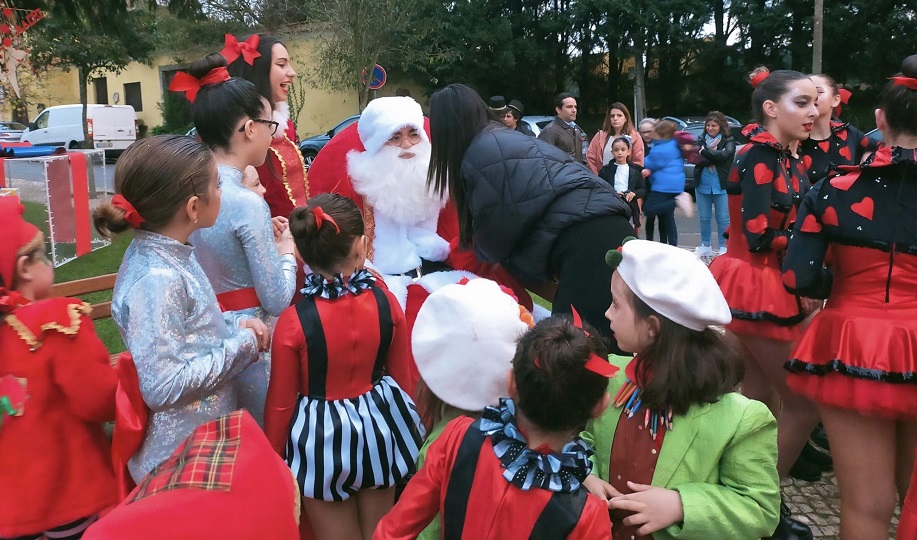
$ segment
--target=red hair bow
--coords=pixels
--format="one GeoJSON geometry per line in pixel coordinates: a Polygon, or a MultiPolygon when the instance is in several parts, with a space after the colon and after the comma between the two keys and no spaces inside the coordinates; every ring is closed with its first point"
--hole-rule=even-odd
{"type": "Polygon", "coordinates": [[[312,212],[315,218],[316,224],[317,229],[320,229],[324,221],[331,223],[336,228],[336,232],[340,234],[340,229],[332,217],[323,210],[320,206],[317,206],[312,209],[312,212]]]}
{"type": "Polygon", "coordinates": [[[751,79],[750,83],[753,89],[756,89],[771,73],[767,70],[762,70],[754,75],[751,79]]]}
{"type": "Polygon", "coordinates": [[[230,79],[230,75],[225,67],[219,67],[211,70],[202,78],[198,79],[188,73],[182,72],[178,72],[173,79],[169,86],[169,91],[184,91],[186,99],[193,103],[199,90],[204,86],[218,83],[226,81],[230,79]]]}
{"type": "Polygon", "coordinates": [[[139,228],[141,224],[145,222],[144,218],[139,213],[132,204],[128,201],[120,194],[115,194],[111,200],[112,207],[113,206],[120,209],[124,212],[125,219],[134,229],[139,228]]]}
{"type": "Polygon", "coordinates": [[[840,103],[835,107],[833,112],[835,117],[840,117],[842,107],[840,105],[847,105],[852,94],[849,90],[842,88],[838,90],[838,95],[840,98],[840,103]]]}
{"type": "Polygon", "coordinates": [[[252,65],[255,59],[261,56],[261,53],[256,50],[260,42],[260,35],[254,34],[244,41],[240,43],[234,35],[230,34],[225,34],[224,48],[219,53],[226,59],[227,65],[231,64],[241,55],[247,64],[252,65]]]}
{"type": "MultiPolygon", "coordinates": [[[[603,377],[609,378],[617,374],[618,368],[596,354],[592,352],[584,367],[586,369],[603,377]]],[[[591,335],[583,328],[583,323],[581,318],[576,309],[571,306],[573,322],[574,326],[582,330],[587,336],[591,335]]]]}
{"type": "Polygon", "coordinates": [[[917,90],[917,78],[906,77],[902,76],[897,76],[893,77],[889,77],[888,79],[893,81],[893,85],[899,85],[904,86],[912,90],[917,90]]]}

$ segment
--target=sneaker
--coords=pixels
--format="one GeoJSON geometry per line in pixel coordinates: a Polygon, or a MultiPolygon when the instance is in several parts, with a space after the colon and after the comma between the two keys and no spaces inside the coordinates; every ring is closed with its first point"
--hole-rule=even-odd
{"type": "Polygon", "coordinates": [[[724,255],[727,253],[727,249],[726,246],[722,246],[718,248],[717,253],[716,255],[719,256],[724,255]]]}
{"type": "Polygon", "coordinates": [[[695,248],[694,252],[695,256],[699,258],[708,257],[713,257],[713,252],[711,246],[702,245],[695,248]]]}

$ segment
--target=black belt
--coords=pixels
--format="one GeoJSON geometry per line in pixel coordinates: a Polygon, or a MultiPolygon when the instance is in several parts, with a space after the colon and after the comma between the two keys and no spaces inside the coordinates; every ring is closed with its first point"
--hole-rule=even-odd
{"type": "Polygon", "coordinates": [[[444,262],[440,261],[430,261],[425,259],[421,259],[421,265],[418,267],[402,273],[390,274],[396,276],[405,276],[413,278],[419,278],[429,273],[441,271],[450,271],[454,269],[444,262]]]}

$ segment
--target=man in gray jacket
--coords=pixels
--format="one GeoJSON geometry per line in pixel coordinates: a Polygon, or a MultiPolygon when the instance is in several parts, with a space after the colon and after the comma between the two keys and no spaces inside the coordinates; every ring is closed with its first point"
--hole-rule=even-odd
{"type": "Polygon", "coordinates": [[[577,114],[577,100],[572,94],[565,92],[557,95],[554,100],[556,115],[553,121],[540,132],[538,138],[557,147],[567,153],[578,163],[585,163],[585,149],[587,142],[586,134],[575,122],[577,114]]]}

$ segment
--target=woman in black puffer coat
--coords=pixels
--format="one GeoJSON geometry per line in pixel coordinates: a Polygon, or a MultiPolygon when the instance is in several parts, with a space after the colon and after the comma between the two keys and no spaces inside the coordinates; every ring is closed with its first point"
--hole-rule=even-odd
{"type": "Polygon", "coordinates": [[[630,209],[609,185],[558,148],[507,128],[489,113],[487,106],[474,90],[461,84],[454,84],[436,92],[429,101],[432,151],[428,182],[439,193],[448,192],[458,212],[460,240],[464,246],[473,246],[477,257],[486,262],[498,262],[529,288],[542,293],[556,282],[556,292],[553,296],[553,313],[569,313],[571,305],[591,324],[608,337],[613,336],[603,315],[611,303],[610,286],[611,270],[604,262],[606,251],[619,247],[625,237],[635,235],[629,221],[630,209]]]}

